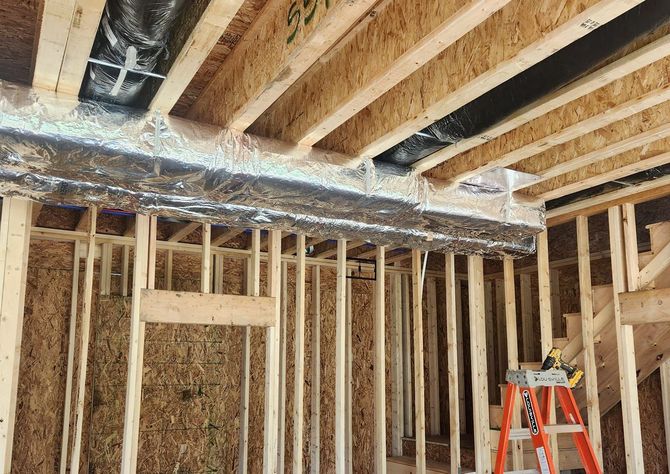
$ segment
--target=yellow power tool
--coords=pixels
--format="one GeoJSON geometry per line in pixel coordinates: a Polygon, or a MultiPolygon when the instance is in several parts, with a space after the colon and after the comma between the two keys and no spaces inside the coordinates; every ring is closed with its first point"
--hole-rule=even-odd
{"type": "Polygon", "coordinates": [[[574,367],[562,360],[562,351],[558,348],[553,348],[551,350],[545,359],[542,366],[542,370],[557,369],[565,370],[571,388],[574,388],[584,376],[584,372],[576,366],[574,367]]]}

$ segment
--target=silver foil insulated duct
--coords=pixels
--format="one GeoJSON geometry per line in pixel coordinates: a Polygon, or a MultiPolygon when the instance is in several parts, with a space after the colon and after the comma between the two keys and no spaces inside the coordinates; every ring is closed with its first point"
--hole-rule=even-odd
{"type": "Polygon", "coordinates": [[[343,155],[286,143],[152,113],[91,102],[83,102],[18,85],[0,82],[0,195],[18,195],[45,202],[100,206],[242,227],[262,227],[351,240],[366,240],[376,244],[491,255],[521,255],[534,252],[534,235],[544,229],[544,208],[540,202],[528,200],[509,191],[522,176],[504,169],[454,187],[434,181],[407,170],[370,161],[357,162],[343,155]]]}

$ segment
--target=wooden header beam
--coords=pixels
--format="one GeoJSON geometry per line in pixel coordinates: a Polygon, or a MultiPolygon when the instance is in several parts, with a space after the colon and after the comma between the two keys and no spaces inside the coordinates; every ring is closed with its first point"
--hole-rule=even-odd
{"type": "Polygon", "coordinates": [[[156,323],[251,326],[269,327],[275,325],[275,298],[269,297],[232,295],[191,292],[181,292],[143,289],[141,293],[140,306],[140,319],[145,322],[156,323]]]}

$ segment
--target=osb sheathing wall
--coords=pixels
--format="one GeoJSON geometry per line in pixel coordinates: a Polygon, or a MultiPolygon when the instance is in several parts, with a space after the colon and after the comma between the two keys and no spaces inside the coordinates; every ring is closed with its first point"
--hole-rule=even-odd
{"type": "MultiPolygon", "coordinates": [[[[229,472],[235,468],[237,460],[241,331],[237,328],[148,325],[139,472],[229,472]]],[[[55,472],[59,462],[70,302],[72,244],[32,241],[29,265],[13,472],[55,472]]],[[[81,465],[82,472],[116,472],[119,463],[126,371],[128,301],[118,296],[97,298],[97,268],[96,264],[92,339],[90,355],[81,465]]],[[[353,284],[353,455],[356,472],[372,471],[373,343],[373,283],[354,280],[353,284]]],[[[334,311],[335,270],[322,268],[322,316],[321,467],[324,473],[334,470],[334,311]]],[[[668,472],[658,372],[639,385],[646,472],[668,472]]],[[[261,469],[263,431],[264,331],[253,329],[249,472],[257,472],[261,469]]],[[[292,452],[294,274],[294,267],[289,265],[287,337],[285,466],[290,466],[292,452]]],[[[605,472],[624,472],[620,405],[615,407],[602,418],[605,472]]],[[[441,401],[441,431],[446,434],[448,421],[444,324],[444,290],[441,279],[437,283],[439,358],[441,401]]],[[[197,257],[174,254],[173,289],[198,291],[200,262],[197,257]]],[[[560,274],[561,313],[578,312],[578,281],[575,267],[565,267],[560,274]]],[[[550,230],[551,260],[574,256],[574,229],[567,225],[550,230]]],[[[311,371],[311,317],[306,318],[305,457],[305,470],[309,465],[308,447],[311,371]]],[[[657,212],[669,207],[657,202],[637,207],[640,247],[649,240],[643,225],[670,218],[657,212]]],[[[229,294],[242,292],[242,264],[240,260],[225,258],[224,288],[229,294]]],[[[466,406],[471,405],[467,300],[467,284],[462,285],[466,406]]],[[[591,251],[606,250],[609,245],[605,218],[598,216],[591,219],[591,251]]],[[[608,258],[592,262],[593,285],[611,282],[608,258]]],[[[449,448],[429,443],[427,458],[447,462],[449,448]]],[[[390,434],[390,347],[387,343],[387,430],[390,434]]],[[[119,294],[120,248],[115,248],[113,294],[119,294]]],[[[164,253],[158,252],[157,285],[163,287],[164,253]]],[[[470,465],[472,453],[466,441],[462,455],[464,467],[470,465]]],[[[413,442],[404,442],[405,455],[413,455],[413,442]]],[[[390,310],[387,306],[387,341],[390,341],[390,310]]],[[[311,283],[308,271],[307,305],[310,309],[311,283]]],[[[471,432],[471,414],[468,408],[467,425],[471,432]]],[[[537,304],[535,300],[533,320],[537,320],[537,304]]],[[[80,287],[84,284],[82,259],[80,287]]],[[[105,226],[105,217],[100,218],[101,228],[105,226]]],[[[425,374],[430,376],[426,359],[425,374]]]]}
{"type": "MultiPolygon", "coordinates": [[[[238,447],[241,328],[167,325],[147,325],[138,472],[230,472],[236,468],[238,447]]],[[[13,465],[13,473],[56,472],[59,463],[64,399],[72,266],[72,244],[32,241],[30,254],[13,465]]],[[[119,467],[127,366],[129,300],[118,296],[96,296],[94,300],[81,466],[81,472],[115,472],[119,467]]],[[[353,317],[352,420],[354,465],[357,472],[372,472],[373,429],[373,283],[353,280],[353,317]]],[[[335,323],[335,270],[323,268],[321,274],[321,365],[321,470],[326,473],[334,471],[335,323]]],[[[260,472],[262,466],[265,344],[263,329],[252,329],[252,338],[249,440],[249,472],[260,472]]],[[[289,265],[287,340],[285,465],[290,466],[292,455],[292,422],[294,361],[293,344],[295,293],[294,267],[289,265]]],[[[173,290],[199,291],[199,258],[174,254],[173,290]]],[[[311,354],[311,320],[309,313],[306,322],[306,370],[304,448],[305,469],[309,468],[310,390],[312,365],[311,354]]],[[[225,258],[224,292],[242,293],[242,260],[225,258]]],[[[119,294],[120,249],[115,250],[112,294],[119,294]]],[[[158,252],[157,287],[163,287],[164,256],[158,252]]],[[[390,395],[390,346],[387,346],[387,391],[390,395]]],[[[311,283],[308,271],[307,308],[311,305],[311,283]]],[[[390,313],[387,308],[387,339],[390,332],[390,313]]],[[[390,405],[386,424],[390,432],[390,405]]],[[[98,289],[96,264],[95,295],[98,289]]],[[[266,282],[262,267],[262,288],[266,282]]],[[[83,285],[83,259],[80,285],[83,285]]]]}

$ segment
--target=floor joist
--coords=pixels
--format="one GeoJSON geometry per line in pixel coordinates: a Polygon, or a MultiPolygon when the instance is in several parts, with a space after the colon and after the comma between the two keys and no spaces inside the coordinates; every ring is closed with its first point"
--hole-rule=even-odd
{"type": "Polygon", "coordinates": [[[318,2],[305,6],[305,10],[290,0],[283,0],[268,3],[245,34],[244,39],[225,60],[217,73],[189,110],[187,116],[194,120],[242,130],[247,128],[267,109],[363,16],[376,4],[377,0],[318,2]],[[269,31],[277,34],[268,36],[269,31]],[[306,15],[303,21],[300,15],[306,15]]]}
{"type": "Polygon", "coordinates": [[[585,21],[603,24],[635,6],[640,1],[593,0],[580,5],[560,4],[551,7],[561,10],[561,22],[555,22],[559,12],[548,12],[542,3],[523,4],[518,1],[511,2],[367,107],[320,142],[321,147],[359,156],[373,157],[476,98],[523,70],[537,63],[562,47],[584,36],[589,30],[583,26],[585,21]],[[492,44],[505,44],[504,55],[477,54],[482,49],[492,44]],[[521,36],[517,26],[526,16],[534,18],[535,28],[521,36]],[[513,44],[509,44],[509,38],[517,38],[513,44]],[[472,61],[477,61],[477,67],[473,66],[472,61]],[[477,70],[484,72],[475,76],[477,70]]]}

